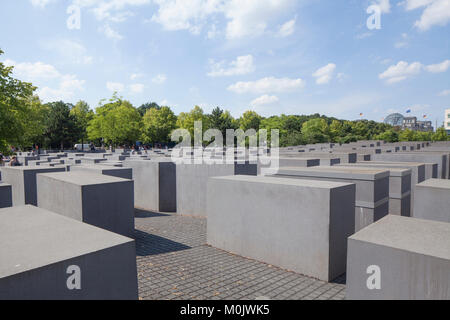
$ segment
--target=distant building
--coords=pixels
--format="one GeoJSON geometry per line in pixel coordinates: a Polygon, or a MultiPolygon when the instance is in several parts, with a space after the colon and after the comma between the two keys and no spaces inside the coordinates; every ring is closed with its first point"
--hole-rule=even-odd
{"type": "Polygon", "coordinates": [[[432,121],[419,121],[418,122],[417,117],[404,117],[402,125],[402,129],[409,129],[415,131],[433,132],[434,130],[432,123],[432,121]]]}
{"type": "Polygon", "coordinates": [[[389,115],[385,118],[384,123],[394,126],[402,126],[403,124],[404,116],[398,113],[394,113],[389,115]]]}
{"type": "Polygon", "coordinates": [[[445,129],[450,136],[450,109],[446,109],[445,111],[444,126],[445,129]]]}

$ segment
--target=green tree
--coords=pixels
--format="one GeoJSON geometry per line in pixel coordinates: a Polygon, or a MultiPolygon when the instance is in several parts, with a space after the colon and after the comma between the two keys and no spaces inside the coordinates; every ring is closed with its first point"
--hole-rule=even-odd
{"type": "Polygon", "coordinates": [[[147,103],[146,103],[137,108],[137,109],[141,116],[144,116],[148,110],[152,109],[156,109],[159,110],[161,108],[157,103],[153,102],[149,102],[147,103]]]}
{"type": "Polygon", "coordinates": [[[175,115],[172,110],[168,107],[161,107],[160,109],[154,108],[150,108],[146,113],[143,118],[143,139],[145,143],[170,143],[170,135],[176,127],[176,123],[177,119],[175,115]]]}
{"type": "Polygon", "coordinates": [[[445,129],[441,127],[436,130],[436,131],[433,135],[432,139],[434,140],[432,141],[448,141],[449,139],[449,137],[445,129]]]}
{"type": "Polygon", "coordinates": [[[83,101],[79,101],[71,110],[70,113],[74,118],[77,125],[80,131],[80,136],[81,142],[83,145],[87,138],[87,128],[89,124],[89,122],[93,119],[94,115],[93,111],[90,108],[87,102],[83,101]]]}
{"type": "Polygon", "coordinates": [[[328,131],[329,131],[328,125],[326,120],[321,118],[315,118],[317,119],[312,119],[304,123],[302,127],[302,133],[306,139],[308,143],[323,143],[329,141],[329,135],[328,131]]]}
{"type": "Polygon", "coordinates": [[[407,128],[406,129],[400,132],[399,135],[399,141],[417,141],[416,136],[417,136],[415,132],[407,128]]]}
{"type": "Polygon", "coordinates": [[[205,115],[203,111],[199,106],[196,106],[188,113],[181,112],[178,117],[177,122],[177,127],[188,130],[191,136],[192,141],[194,141],[194,124],[197,120],[202,122],[202,136],[204,132],[210,128],[209,121],[209,116],[205,115]]]}
{"type": "Polygon", "coordinates": [[[239,124],[241,129],[244,131],[246,131],[250,129],[254,129],[257,133],[259,129],[262,119],[263,118],[254,111],[250,111],[250,110],[245,112],[244,113],[239,120],[239,124]]]}
{"type": "Polygon", "coordinates": [[[45,136],[45,144],[53,148],[60,148],[61,150],[65,148],[72,148],[74,143],[79,139],[82,133],[76,122],[75,117],[70,112],[73,105],[60,101],[58,102],[48,103],[47,106],[49,109],[46,121],[45,136]]]}
{"type": "Polygon", "coordinates": [[[100,106],[96,108],[96,113],[94,117],[89,123],[87,130],[89,139],[102,142],[114,146],[122,144],[132,145],[139,139],[141,135],[142,119],[137,109],[133,107],[131,103],[118,97],[115,93],[112,98],[107,103],[103,104],[101,102],[100,106]]]}
{"type": "MultiPolygon", "coordinates": [[[[33,93],[36,89],[31,83],[23,82],[12,77],[12,73],[13,67],[7,67],[0,61],[0,151],[6,151],[8,145],[20,143],[23,139],[24,129],[25,124],[22,120],[30,114],[30,109],[33,93]]],[[[0,56],[4,53],[0,48],[0,56]]]]}
{"type": "Polygon", "coordinates": [[[398,142],[399,140],[399,133],[394,130],[390,129],[380,134],[375,137],[376,140],[381,140],[392,143],[393,142],[398,142]]]}

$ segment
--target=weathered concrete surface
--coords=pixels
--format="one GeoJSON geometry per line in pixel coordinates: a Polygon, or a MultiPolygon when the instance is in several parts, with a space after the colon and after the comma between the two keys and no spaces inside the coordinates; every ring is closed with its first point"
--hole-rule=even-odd
{"type": "Polygon", "coordinates": [[[356,184],[355,221],[355,232],[388,214],[389,210],[389,171],[372,168],[349,168],[334,166],[326,167],[321,165],[320,167],[300,168],[292,168],[290,167],[282,168],[273,176],[309,180],[319,180],[343,182],[356,184]]]}
{"type": "Polygon", "coordinates": [[[25,299],[63,300],[100,299],[137,299],[138,295],[135,249],[134,240],[67,218],[55,213],[32,206],[20,206],[0,210],[0,272],[0,300],[25,299]],[[78,266],[80,270],[81,290],[69,290],[67,285],[68,279],[72,273],[68,274],[67,270],[69,266],[78,266]]]}
{"type": "Polygon", "coordinates": [[[247,173],[256,174],[256,164],[242,164],[238,166],[235,164],[176,164],[176,179],[177,211],[178,214],[202,217],[207,217],[206,204],[207,182],[209,177],[224,176],[247,173]]]}
{"type": "Polygon", "coordinates": [[[123,168],[108,166],[106,166],[102,164],[103,165],[82,165],[76,166],[78,165],[71,166],[71,170],[72,172],[79,171],[89,172],[99,174],[107,175],[125,179],[130,179],[130,181],[133,177],[131,168],[123,168]]]}
{"type": "Polygon", "coordinates": [[[355,184],[321,181],[308,181],[258,176],[211,177],[208,182],[207,199],[208,222],[207,227],[207,243],[213,246],[246,257],[261,261],[319,279],[328,281],[337,277],[345,272],[346,249],[346,240],[354,231],[355,184]]]}
{"type": "Polygon", "coordinates": [[[415,299],[450,299],[450,224],[447,223],[390,215],[369,226],[350,237],[348,241],[347,278],[347,299],[402,299],[406,300],[415,299]],[[368,273],[367,269],[371,266],[378,266],[380,273],[380,289],[369,289],[367,283],[372,283],[368,278],[374,273],[368,273]]]}
{"type": "Polygon", "coordinates": [[[37,205],[37,191],[36,176],[41,173],[60,172],[66,171],[66,168],[62,167],[56,167],[52,168],[48,167],[2,167],[2,181],[12,185],[12,193],[13,205],[16,206],[28,204],[37,205]]]}
{"type": "Polygon", "coordinates": [[[134,188],[133,181],[104,175],[82,172],[67,172],[65,173],[52,173],[39,175],[37,179],[38,189],[38,199],[37,203],[39,207],[43,208],[86,223],[126,236],[132,236],[134,232],[134,188]]]}
{"type": "MultiPolygon", "coordinates": [[[[435,163],[438,165],[438,169],[437,176],[433,176],[430,178],[440,178],[447,179],[448,175],[446,170],[448,165],[447,159],[447,155],[443,153],[431,152],[398,152],[400,153],[382,154],[377,154],[373,155],[372,160],[379,161],[419,162],[431,164],[435,163]]],[[[432,166],[428,164],[427,169],[426,178],[433,174],[430,170],[432,170],[432,166]]]]}
{"type": "Polygon", "coordinates": [[[132,169],[133,178],[135,186],[134,200],[136,208],[152,211],[169,212],[176,212],[177,206],[176,171],[176,165],[169,160],[163,159],[157,160],[128,160],[123,163],[124,166],[132,169]]]}
{"type": "Polygon", "coordinates": [[[336,167],[361,168],[376,168],[382,170],[386,170],[390,172],[389,179],[389,214],[399,215],[404,216],[411,216],[411,208],[412,204],[411,199],[411,178],[412,170],[405,168],[397,168],[382,166],[378,166],[360,165],[360,163],[353,164],[339,165],[336,167]]]}
{"type": "Polygon", "coordinates": [[[450,222],[450,180],[438,179],[430,179],[416,185],[416,194],[414,202],[414,217],[416,218],[433,220],[445,222],[450,222]]]}
{"type": "Polygon", "coordinates": [[[12,207],[12,186],[9,184],[4,183],[0,182],[0,208],[12,207]]]}

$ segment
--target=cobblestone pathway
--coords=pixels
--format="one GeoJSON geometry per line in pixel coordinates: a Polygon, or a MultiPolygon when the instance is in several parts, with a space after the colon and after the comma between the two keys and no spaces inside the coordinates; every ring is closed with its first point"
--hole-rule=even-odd
{"type": "Polygon", "coordinates": [[[211,247],[206,244],[206,219],[169,215],[136,210],[136,230],[135,234],[137,251],[137,261],[140,299],[182,299],[205,299],[209,300],[220,299],[270,299],[275,300],[288,299],[292,300],[303,299],[330,299],[339,300],[345,298],[345,279],[340,279],[335,283],[328,283],[310,278],[259,262],[234,255],[211,247]]]}

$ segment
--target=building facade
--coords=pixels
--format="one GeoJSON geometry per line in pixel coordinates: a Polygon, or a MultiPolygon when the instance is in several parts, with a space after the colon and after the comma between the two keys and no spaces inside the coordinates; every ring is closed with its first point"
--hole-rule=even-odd
{"type": "Polygon", "coordinates": [[[444,123],[444,127],[448,134],[450,135],[450,109],[446,109],[445,112],[444,123]]]}
{"type": "MultiPolygon", "coordinates": [[[[418,122],[417,117],[404,117],[402,127],[402,129],[408,129],[416,131],[433,132],[434,130],[432,123],[432,121],[419,121],[418,122]]],[[[449,120],[450,122],[450,117],[449,120]]]]}

